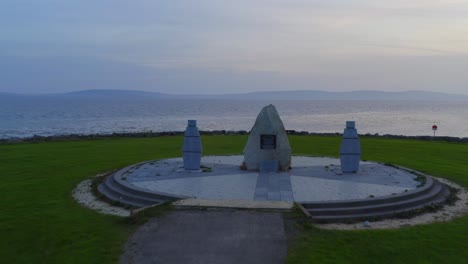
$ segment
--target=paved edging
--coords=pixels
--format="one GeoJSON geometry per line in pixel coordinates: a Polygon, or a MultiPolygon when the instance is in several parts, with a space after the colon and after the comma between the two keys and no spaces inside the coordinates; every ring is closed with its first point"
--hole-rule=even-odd
{"type": "Polygon", "coordinates": [[[179,207],[219,207],[226,208],[249,209],[260,209],[283,210],[291,210],[295,204],[293,202],[279,201],[259,201],[237,200],[209,200],[203,199],[189,198],[174,202],[173,205],[179,207]]]}

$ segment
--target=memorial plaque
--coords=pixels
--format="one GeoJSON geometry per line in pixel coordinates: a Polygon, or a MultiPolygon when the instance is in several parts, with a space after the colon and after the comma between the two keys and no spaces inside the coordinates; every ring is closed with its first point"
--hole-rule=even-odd
{"type": "Polygon", "coordinates": [[[260,143],[261,149],[276,149],[276,135],[261,135],[260,139],[261,141],[260,143]]]}

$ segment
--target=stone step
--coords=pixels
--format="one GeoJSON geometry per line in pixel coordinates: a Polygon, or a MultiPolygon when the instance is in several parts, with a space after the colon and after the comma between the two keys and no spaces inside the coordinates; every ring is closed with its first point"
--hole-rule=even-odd
{"type": "Polygon", "coordinates": [[[308,210],[312,216],[327,215],[333,215],[356,214],[365,213],[386,210],[396,210],[408,208],[420,205],[432,200],[443,191],[444,187],[440,184],[435,184],[429,193],[426,193],[416,197],[405,200],[394,202],[385,202],[378,204],[358,206],[349,206],[337,208],[314,208],[308,210]]]}
{"type": "Polygon", "coordinates": [[[450,193],[449,189],[445,185],[441,191],[435,196],[431,199],[423,203],[401,209],[393,210],[389,209],[370,211],[372,212],[356,213],[352,213],[337,215],[323,215],[313,216],[312,214],[312,219],[315,221],[325,223],[342,222],[366,220],[371,220],[375,218],[387,218],[396,216],[423,208],[427,206],[443,204],[446,200],[450,193]]]}
{"type": "Polygon", "coordinates": [[[153,200],[158,201],[165,200],[163,201],[175,199],[173,195],[171,196],[167,194],[151,192],[147,190],[131,185],[127,182],[123,180],[118,180],[118,175],[111,175],[106,183],[111,186],[121,191],[122,192],[132,194],[147,200],[153,200]]]}
{"type": "Polygon", "coordinates": [[[108,187],[108,185],[104,184],[100,184],[98,187],[99,192],[104,195],[109,199],[118,202],[139,208],[140,207],[148,206],[149,204],[143,201],[143,202],[139,200],[136,201],[131,198],[128,197],[108,187]]]}
{"type": "Polygon", "coordinates": [[[112,190],[115,194],[119,194],[122,197],[127,200],[131,200],[135,202],[147,205],[149,205],[163,201],[163,200],[156,197],[147,197],[149,196],[143,193],[141,194],[133,191],[131,192],[127,190],[129,189],[124,188],[115,181],[111,177],[107,179],[106,178],[105,185],[107,188],[112,190]]]}
{"type": "Polygon", "coordinates": [[[136,207],[143,207],[158,203],[165,201],[177,199],[179,197],[169,196],[165,194],[157,193],[153,193],[135,186],[130,186],[130,184],[124,181],[119,179],[126,170],[126,168],[108,176],[98,187],[98,190],[109,199],[120,202],[124,204],[130,205],[136,207]]]}
{"type": "Polygon", "coordinates": [[[343,222],[352,221],[365,220],[369,220],[373,218],[389,218],[397,215],[416,210],[420,209],[426,206],[441,204],[445,201],[445,197],[443,197],[420,206],[416,206],[409,208],[398,210],[383,211],[370,213],[341,215],[339,216],[328,215],[312,217],[315,221],[323,223],[343,222]]]}
{"type": "Polygon", "coordinates": [[[417,188],[401,194],[392,195],[374,198],[370,199],[366,198],[367,199],[344,200],[336,201],[314,202],[309,202],[301,203],[305,209],[321,208],[335,208],[350,207],[367,206],[380,204],[385,203],[403,201],[408,200],[412,198],[420,196],[430,192],[436,186],[438,182],[431,177],[426,177],[426,183],[423,187],[417,188]]]}

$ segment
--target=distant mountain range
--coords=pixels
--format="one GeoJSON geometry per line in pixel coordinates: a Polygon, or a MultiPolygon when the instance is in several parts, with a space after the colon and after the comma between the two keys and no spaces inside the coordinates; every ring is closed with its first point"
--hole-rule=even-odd
{"type": "Polygon", "coordinates": [[[235,95],[229,95],[229,98],[267,99],[272,100],[278,99],[293,100],[468,100],[468,95],[463,95],[442,93],[421,91],[388,92],[378,91],[361,91],[339,92],[331,92],[311,90],[304,90],[300,91],[286,91],[264,92],[257,92],[235,95]]]}
{"type": "Polygon", "coordinates": [[[256,92],[237,94],[207,95],[178,95],[144,91],[124,90],[85,90],[75,92],[56,94],[28,94],[0,93],[0,99],[29,98],[72,98],[95,99],[156,99],[224,99],[247,100],[397,100],[442,101],[468,101],[468,95],[421,91],[388,92],[378,91],[361,91],[339,92],[330,92],[314,90],[280,91],[256,92]]]}

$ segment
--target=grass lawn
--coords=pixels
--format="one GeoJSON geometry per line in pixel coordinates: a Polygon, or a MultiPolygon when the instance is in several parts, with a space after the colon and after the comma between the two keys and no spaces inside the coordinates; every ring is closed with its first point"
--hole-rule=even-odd
{"type": "MultiPolygon", "coordinates": [[[[77,183],[98,173],[146,160],[180,156],[182,137],[163,137],[159,138],[145,138],[101,139],[97,140],[0,145],[0,263],[115,263],[118,259],[123,243],[136,226],[118,217],[102,215],[82,207],[72,200],[71,192],[77,183]]],[[[308,225],[300,225],[301,233],[289,249],[288,263],[360,262],[381,263],[468,263],[468,220],[467,216],[445,224],[434,224],[396,230],[376,231],[330,231],[320,230],[308,225]]],[[[441,176],[468,187],[468,144],[373,138],[362,138],[363,159],[381,161],[408,167],[436,176],[441,176]]],[[[290,141],[295,155],[337,156],[340,142],[340,137],[291,136],[290,141]]],[[[246,141],[247,136],[203,136],[204,155],[240,154],[246,141]]]]}

